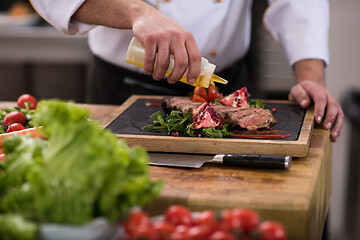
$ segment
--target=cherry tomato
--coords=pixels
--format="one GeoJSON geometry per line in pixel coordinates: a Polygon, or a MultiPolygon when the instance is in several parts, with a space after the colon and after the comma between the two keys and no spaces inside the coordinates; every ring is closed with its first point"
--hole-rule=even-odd
{"type": "Polygon", "coordinates": [[[188,232],[189,232],[190,227],[185,225],[180,225],[176,227],[174,232],[171,235],[171,240],[189,240],[188,232]]]}
{"type": "Polygon", "coordinates": [[[13,111],[9,113],[4,117],[3,123],[4,127],[6,125],[14,123],[19,123],[24,126],[26,125],[27,121],[26,117],[25,116],[22,112],[18,111],[13,111]]]}
{"type": "Polygon", "coordinates": [[[211,228],[210,226],[204,225],[195,225],[197,226],[193,226],[189,229],[188,234],[189,240],[207,240],[209,235],[212,233],[211,228]]]}
{"type": "Polygon", "coordinates": [[[208,96],[207,92],[205,88],[201,86],[197,86],[199,87],[195,87],[194,91],[194,95],[196,95],[206,100],[208,100],[208,96]]]}
{"type": "Polygon", "coordinates": [[[193,95],[192,100],[192,101],[197,102],[203,102],[201,103],[206,102],[206,99],[203,98],[197,95],[193,95]]]}
{"type": "Polygon", "coordinates": [[[140,210],[135,210],[131,212],[129,218],[123,223],[124,229],[127,234],[131,236],[134,234],[136,229],[142,226],[146,226],[151,225],[151,222],[149,216],[144,212],[140,210]]]}
{"type": "Polygon", "coordinates": [[[19,123],[11,123],[13,124],[9,125],[6,131],[6,133],[17,131],[19,131],[25,129],[24,126],[19,123]]]}
{"type": "Polygon", "coordinates": [[[209,240],[236,240],[235,236],[230,233],[226,231],[222,231],[220,230],[218,231],[217,231],[210,235],[209,240]]]}
{"type": "Polygon", "coordinates": [[[233,216],[241,221],[243,232],[246,234],[251,231],[256,229],[258,226],[260,222],[260,219],[257,213],[253,211],[248,209],[237,208],[232,210],[231,211],[233,216]]]}
{"type": "Polygon", "coordinates": [[[265,221],[260,224],[259,229],[261,233],[261,240],[286,240],[287,238],[287,233],[284,227],[281,223],[274,221],[265,221]]]}
{"type": "Polygon", "coordinates": [[[195,222],[196,225],[204,225],[211,226],[215,224],[216,223],[215,214],[213,211],[207,210],[202,212],[196,217],[195,222]]]}
{"type": "Polygon", "coordinates": [[[145,240],[159,240],[159,237],[155,229],[149,224],[141,225],[136,228],[132,233],[130,236],[130,239],[132,240],[136,240],[140,239],[145,240]]]}
{"type": "Polygon", "coordinates": [[[164,221],[158,221],[160,222],[155,222],[153,225],[153,227],[157,233],[159,237],[161,240],[165,240],[170,239],[171,235],[175,230],[175,229],[174,225],[168,222],[164,221]]]}
{"type": "Polygon", "coordinates": [[[219,228],[222,230],[230,231],[231,230],[241,230],[241,232],[243,227],[242,225],[242,221],[236,216],[235,216],[231,210],[223,210],[221,214],[222,217],[220,222],[219,224],[219,228]]]}
{"type": "Polygon", "coordinates": [[[218,96],[218,92],[215,86],[214,85],[210,85],[208,88],[207,92],[208,96],[207,100],[210,102],[214,101],[218,96]]]}
{"type": "Polygon", "coordinates": [[[181,225],[189,226],[192,225],[193,221],[192,215],[191,213],[186,207],[178,205],[173,205],[167,209],[165,213],[165,220],[171,223],[176,226],[181,225]]]}
{"type": "Polygon", "coordinates": [[[36,109],[37,106],[37,102],[36,98],[29,94],[24,94],[20,96],[17,101],[17,106],[21,108],[26,108],[25,105],[25,103],[30,102],[29,109],[36,109]]]}

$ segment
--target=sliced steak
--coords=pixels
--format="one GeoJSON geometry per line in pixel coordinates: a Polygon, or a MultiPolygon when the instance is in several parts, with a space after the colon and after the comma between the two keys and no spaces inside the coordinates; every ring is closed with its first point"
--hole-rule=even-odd
{"type": "MultiPolygon", "coordinates": [[[[262,128],[269,128],[276,123],[276,119],[268,109],[256,108],[245,108],[226,106],[218,105],[212,103],[211,106],[213,108],[223,124],[228,124],[232,127],[237,127],[244,128],[250,131],[256,130],[262,128]]],[[[184,113],[187,112],[192,112],[194,108],[200,106],[202,103],[195,102],[191,101],[189,97],[164,97],[162,100],[162,106],[165,112],[169,113],[173,110],[177,110],[184,113]]]]}
{"type": "Polygon", "coordinates": [[[247,108],[229,107],[217,106],[219,105],[215,106],[214,107],[214,108],[220,118],[223,123],[227,123],[231,126],[236,126],[239,119],[240,119],[255,112],[261,111],[263,109],[259,108],[247,108]]]}
{"type": "Polygon", "coordinates": [[[237,124],[238,125],[242,128],[246,128],[247,130],[252,131],[262,128],[271,128],[269,127],[277,122],[277,120],[276,119],[268,109],[261,109],[261,111],[257,111],[253,113],[238,119],[237,124]]]}
{"type": "Polygon", "coordinates": [[[201,103],[199,103],[191,101],[189,97],[164,97],[161,102],[162,107],[164,111],[168,114],[173,110],[177,110],[184,113],[187,112],[192,112],[193,108],[201,105],[201,103]]]}

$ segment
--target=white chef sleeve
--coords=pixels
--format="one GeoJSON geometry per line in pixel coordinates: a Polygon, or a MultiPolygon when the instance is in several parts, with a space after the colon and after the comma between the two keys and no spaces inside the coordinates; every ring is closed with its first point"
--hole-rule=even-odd
{"type": "Polygon", "coordinates": [[[77,33],[84,34],[96,26],[88,24],[81,23],[77,21],[71,20],[72,16],[77,10],[86,0],[30,0],[33,7],[38,13],[41,17],[45,19],[48,23],[52,25],[57,29],[67,34],[73,34],[77,33]]]}
{"type": "Polygon", "coordinates": [[[275,39],[280,42],[289,61],[290,65],[292,65],[296,62],[303,59],[322,59],[328,66],[329,62],[328,35],[329,33],[329,4],[327,0],[267,0],[270,4],[264,15],[264,25],[275,39]]]}

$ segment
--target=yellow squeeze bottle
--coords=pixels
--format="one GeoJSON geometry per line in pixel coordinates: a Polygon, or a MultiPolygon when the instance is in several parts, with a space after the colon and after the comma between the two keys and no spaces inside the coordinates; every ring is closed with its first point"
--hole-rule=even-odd
{"type": "MultiPolygon", "coordinates": [[[[227,84],[227,80],[224,79],[214,74],[215,69],[216,65],[209,63],[208,59],[202,58],[201,72],[198,78],[194,84],[190,84],[193,86],[202,86],[208,88],[211,83],[216,82],[224,84],[227,84]]],[[[129,45],[128,50],[126,56],[126,62],[137,66],[143,68],[144,66],[144,59],[145,51],[141,43],[134,37],[133,37],[129,45]]],[[[174,57],[171,53],[170,58],[170,63],[165,75],[169,76],[175,65],[174,57]]],[[[189,84],[186,77],[188,72],[187,68],[183,76],[179,81],[184,83],[189,84]]]]}

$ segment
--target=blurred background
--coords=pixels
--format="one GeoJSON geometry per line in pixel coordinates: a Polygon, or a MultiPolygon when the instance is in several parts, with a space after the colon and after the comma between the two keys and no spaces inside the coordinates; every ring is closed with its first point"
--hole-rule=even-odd
{"type": "MultiPolygon", "coordinates": [[[[77,35],[69,36],[56,31],[36,14],[27,1],[0,0],[0,101],[15,101],[20,94],[27,93],[32,94],[39,99],[44,98],[57,98],[79,102],[85,102],[85,86],[90,57],[86,36],[77,35]]],[[[345,239],[360,239],[360,154],[355,151],[360,148],[360,116],[356,118],[360,111],[360,46],[360,0],[329,0],[331,13],[330,40],[330,65],[327,69],[327,87],[342,105],[346,113],[346,118],[342,132],[337,142],[333,146],[333,154],[332,191],[328,221],[328,236],[330,240],[345,239]]],[[[267,34],[262,25],[261,18],[266,5],[266,0],[254,0],[253,39],[249,54],[252,81],[256,83],[258,90],[251,95],[261,98],[267,98],[286,99],[290,88],[295,82],[290,68],[279,45],[267,34]]]]}

